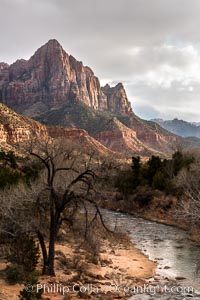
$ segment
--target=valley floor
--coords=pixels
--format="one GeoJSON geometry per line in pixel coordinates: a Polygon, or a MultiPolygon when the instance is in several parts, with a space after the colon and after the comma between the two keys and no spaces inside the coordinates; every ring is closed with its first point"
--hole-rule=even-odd
{"type": "MultiPolygon", "coordinates": [[[[142,286],[146,282],[143,280],[150,278],[154,275],[156,265],[145,256],[141,252],[135,248],[133,244],[128,241],[123,241],[113,247],[107,242],[104,243],[100,253],[100,261],[98,264],[90,263],[88,264],[84,263],[86,253],[83,251],[76,253],[74,245],[57,244],[56,249],[58,254],[61,253],[66,257],[67,261],[74,261],[77,257],[82,266],[82,272],[76,280],[75,279],[76,271],[81,267],[77,263],[77,270],[70,269],[70,266],[64,266],[59,263],[59,255],[57,256],[56,263],[56,277],[54,278],[43,276],[39,278],[40,283],[46,291],[44,294],[44,299],[51,299],[55,300],[68,299],[127,299],[131,294],[126,292],[133,286],[142,286]],[[65,296],[61,295],[65,293],[65,296]]],[[[7,262],[0,261],[0,300],[17,300],[19,293],[23,288],[22,284],[8,285],[5,280],[5,275],[4,271],[7,265],[7,262]]]]}

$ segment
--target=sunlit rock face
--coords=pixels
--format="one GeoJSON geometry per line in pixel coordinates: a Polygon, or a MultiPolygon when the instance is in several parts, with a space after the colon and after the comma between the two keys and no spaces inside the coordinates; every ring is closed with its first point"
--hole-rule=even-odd
{"type": "Polygon", "coordinates": [[[1,144],[3,143],[12,144],[24,142],[34,138],[46,139],[48,138],[48,134],[46,126],[43,125],[38,122],[35,121],[27,118],[21,115],[19,115],[4,105],[0,103],[0,140],[1,144]]]}
{"type": "MultiPolygon", "coordinates": [[[[56,135],[51,132],[54,136],[64,135],[68,139],[85,136],[85,140],[92,136],[95,140],[91,140],[98,147],[106,147],[113,151],[124,153],[138,153],[171,152],[175,144],[180,142],[176,136],[162,129],[156,123],[143,121],[134,114],[122,83],[119,83],[113,87],[107,85],[101,88],[99,80],[94,74],[92,70],[81,62],[76,60],[73,56],[67,54],[57,40],[51,40],[36,51],[34,55],[27,61],[22,59],[18,60],[10,66],[5,63],[0,63],[0,102],[6,105],[19,113],[37,120],[46,125],[51,125],[68,127],[86,130],[89,134],[83,133],[83,131],[65,131],[56,129],[56,135]]],[[[19,116],[20,121],[16,126],[13,120],[8,123],[0,124],[0,139],[15,142],[27,139],[32,135],[34,131],[39,135],[43,136],[48,135],[46,127],[36,122],[31,124],[33,130],[28,127],[23,125],[23,116],[19,116]]]]}
{"type": "Polygon", "coordinates": [[[114,87],[110,87],[108,84],[104,87],[102,89],[107,98],[107,106],[109,111],[116,113],[120,112],[122,114],[126,115],[132,112],[131,105],[127,97],[126,92],[122,84],[123,83],[119,83],[114,87]]]}
{"type": "MultiPolygon", "coordinates": [[[[73,56],[67,54],[59,43],[55,40],[51,40],[37,50],[33,56],[28,61],[24,60],[18,60],[10,66],[4,63],[0,63],[0,101],[20,112],[28,111],[29,107],[37,103],[41,105],[35,105],[36,109],[35,114],[37,114],[37,110],[44,110],[59,106],[67,102],[81,102],[96,110],[108,110],[125,114],[132,111],[122,84],[118,84],[117,86],[112,88],[108,87],[101,88],[99,80],[90,68],[84,66],[82,62],[77,61],[73,56]]],[[[34,116],[33,108],[31,112],[34,116]]]]}

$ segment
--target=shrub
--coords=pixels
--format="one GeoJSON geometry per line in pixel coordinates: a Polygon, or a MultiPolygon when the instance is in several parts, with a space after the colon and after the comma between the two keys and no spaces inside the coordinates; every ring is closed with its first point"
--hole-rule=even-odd
{"type": "Polygon", "coordinates": [[[29,235],[25,235],[23,236],[17,237],[17,238],[13,240],[13,242],[11,246],[11,254],[9,258],[9,260],[13,263],[23,267],[25,272],[33,272],[35,269],[37,265],[39,257],[39,247],[36,243],[33,238],[28,236],[29,235]]]}
{"type": "Polygon", "coordinates": [[[8,258],[9,260],[12,264],[8,267],[6,271],[6,275],[7,279],[10,283],[23,282],[28,279],[30,280],[34,279],[35,281],[36,274],[35,270],[38,262],[39,256],[39,248],[32,237],[27,236],[29,235],[26,235],[15,238],[12,242],[12,244],[10,248],[10,255],[8,258]]]}
{"type": "Polygon", "coordinates": [[[11,167],[12,168],[16,168],[17,166],[16,158],[13,152],[11,151],[10,151],[6,153],[4,151],[0,151],[0,161],[6,161],[11,167]]]}
{"type": "Polygon", "coordinates": [[[32,181],[36,180],[39,176],[40,170],[41,172],[42,167],[40,163],[33,163],[35,164],[24,166],[22,167],[21,171],[24,173],[25,177],[24,176],[25,182],[28,184],[26,185],[30,185],[31,181],[32,181]]]}
{"type": "Polygon", "coordinates": [[[11,264],[6,270],[6,277],[7,281],[11,284],[22,283],[27,281],[28,279],[29,283],[31,281],[35,281],[38,277],[38,273],[35,271],[30,272],[26,271],[22,265],[15,264],[11,264]]]}
{"type": "MultiPolygon", "coordinates": [[[[116,183],[115,185],[121,193],[126,196],[132,193],[136,193],[138,187],[143,187],[147,186],[151,188],[156,189],[163,191],[167,194],[171,193],[173,194],[177,193],[173,185],[173,180],[183,168],[189,169],[191,165],[194,161],[194,157],[190,155],[184,155],[181,151],[177,151],[173,154],[171,159],[167,159],[161,160],[160,156],[153,156],[145,163],[141,163],[140,157],[132,157],[132,162],[131,169],[121,172],[116,178],[116,183]]],[[[146,198],[141,201],[146,202],[146,198]]]]}
{"type": "Polygon", "coordinates": [[[18,282],[24,282],[22,281],[26,280],[26,274],[24,270],[23,266],[17,265],[18,264],[14,264],[10,266],[6,269],[6,277],[8,281],[10,284],[14,284],[18,282]]]}
{"type": "Polygon", "coordinates": [[[3,167],[0,167],[0,189],[4,189],[7,186],[9,186],[13,184],[17,184],[19,181],[21,177],[19,172],[17,171],[13,171],[12,169],[3,167]]]}
{"type": "Polygon", "coordinates": [[[25,286],[23,290],[21,291],[20,292],[19,296],[18,296],[20,300],[31,300],[42,299],[43,289],[41,289],[37,292],[36,286],[40,283],[38,283],[37,278],[36,280],[35,278],[30,281],[25,282],[25,286]]]}
{"type": "Polygon", "coordinates": [[[153,194],[151,190],[147,187],[143,186],[144,187],[138,187],[136,196],[135,197],[134,201],[139,207],[140,208],[145,208],[149,206],[152,200],[153,196],[153,194]]]}
{"type": "Polygon", "coordinates": [[[119,191],[123,193],[124,194],[129,194],[133,189],[133,184],[134,180],[133,173],[129,170],[127,171],[122,171],[121,174],[118,175],[115,180],[115,187],[117,187],[119,191]]]}
{"type": "Polygon", "coordinates": [[[159,171],[157,171],[153,177],[152,184],[153,188],[157,189],[162,191],[166,189],[167,184],[167,180],[166,177],[163,172],[159,171]]]}

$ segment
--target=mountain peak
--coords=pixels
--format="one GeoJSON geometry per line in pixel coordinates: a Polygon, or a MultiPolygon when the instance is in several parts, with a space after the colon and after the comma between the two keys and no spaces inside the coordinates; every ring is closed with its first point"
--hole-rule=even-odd
{"type": "Polygon", "coordinates": [[[124,90],[124,87],[122,83],[120,82],[114,87],[119,88],[123,88],[124,90]]]}
{"type": "Polygon", "coordinates": [[[61,55],[62,51],[63,53],[64,51],[60,43],[55,39],[51,39],[43,45],[38,49],[36,51],[32,57],[33,59],[35,56],[39,56],[41,55],[46,56],[47,54],[50,55],[61,55]]]}
{"type": "MultiPolygon", "coordinates": [[[[132,111],[124,88],[121,82],[114,87],[107,85],[103,88],[101,88],[99,80],[90,68],[83,65],[81,61],[76,60],[72,55],[68,55],[56,39],[50,39],[47,43],[40,47],[28,61],[23,60],[19,60],[10,66],[1,65],[0,76],[0,101],[21,113],[25,111],[28,116],[35,116],[33,111],[37,106],[37,109],[48,110],[64,104],[80,102],[96,110],[108,110],[114,113],[118,113],[127,114],[132,111]]],[[[35,115],[39,113],[37,111],[35,115]]]]}
{"type": "Polygon", "coordinates": [[[103,87],[102,89],[103,93],[107,96],[108,102],[108,109],[112,112],[117,113],[119,112],[125,115],[131,113],[132,111],[131,105],[129,101],[128,100],[126,92],[122,83],[118,83],[116,86],[112,87],[111,88],[108,84],[103,87]]]}
{"type": "Polygon", "coordinates": [[[42,46],[53,47],[61,47],[62,48],[61,44],[55,39],[49,39],[51,40],[47,40],[49,41],[47,42],[42,46]]]}
{"type": "Polygon", "coordinates": [[[102,88],[106,89],[110,88],[109,89],[111,88],[109,84],[108,83],[102,88]]]}

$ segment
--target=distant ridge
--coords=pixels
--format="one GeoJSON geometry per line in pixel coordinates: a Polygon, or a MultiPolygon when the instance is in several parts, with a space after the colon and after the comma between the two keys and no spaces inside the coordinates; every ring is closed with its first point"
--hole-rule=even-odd
{"type": "Polygon", "coordinates": [[[161,119],[153,119],[152,121],[156,122],[158,124],[165,129],[173,133],[183,137],[191,137],[191,136],[195,137],[200,138],[200,127],[197,122],[196,124],[192,123],[182,120],[176,118],[172,120],[165,120],[165,121],[161,119]]]}

